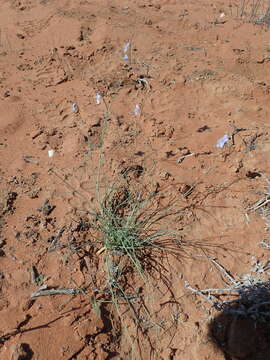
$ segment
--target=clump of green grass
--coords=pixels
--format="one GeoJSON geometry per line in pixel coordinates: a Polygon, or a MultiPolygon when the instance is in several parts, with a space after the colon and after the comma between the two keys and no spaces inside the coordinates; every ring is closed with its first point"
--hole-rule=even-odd
{"type": "MultiPolygon", "coordinates": [[[[167,199],[169,194],[160,193],[156,191],[150,192],[140,184],[131,185],[130,181],[124,177],[123,182],[118,179],[118,184],[110,188],[106,187],[105,194],[101,195],[102,187],[98,188],[99,196],[98,209],[95,213],[93,224],[99,248],[97,254],[100,258],[100,264],[104,264],[105,276],[103,283],[99,283],[98,302],[111,303],[121,320],[127,310],[137,331],[145,337],[150,327],[161,330],[160,320],[152,306],[152,299],[155,295],[149,290],[155,288],[156,281],[155,276],[157,275],[158,282],[163,281],[166,286],[170,286],[164,270],[164,259],[170,253],[178,256],[184,246],[184,242],[176,228],[178,223],[176,219],[183,210],[179,208],[177,200],[167,199]]],[[[131,345],[132,353],[136,353],[136,346],[128,328],[123,324],[122,329],[125,333],[131,345]]],[[[135,341],[140,346],[138,336],[135,341]]]]}
{"type": "Polygon", "coordinates": [[[100,210],[96,216],[97,222],[96,229],[100,232],[102,247],[97,253],[106,252],[107,255],[120,257],[122,261],[124,258],[131,267],[143,276],[146,266],[149,270],[149,265],[153,252],[175,252],[180,251],[181,245],[181,238],[176,231],[162,227],[162,220],[167,220],[179,211],[173,211],[171,204],[161,208],[156,200],[156,193],[152,193],[145,197],[143,191],[130,190],[128,187],[119,186],[106,193],[100,204],[100,210]]]}
{"type": "MultiPolygon", "coordinates": [[[[106,195],[101,203],[101,210],[97,217],[98,221],[98,228],[102,237],[103,247],[100,252],[105,251],[112,254],[117,254],[127,258],[133,267],[141,273],[143,270],[143,264],[146,254],[150,251],[159,251],[166,250],[166,245],[169,242],[175,245],[174,250],[176,251],[177,246],[176,233],[171,230],[164,230],[160,229],[160,221],[173,214],[169,208],[161,209],[155,208],[155,204],[154,200],[155,194],[151,194],[145,199],[143,199],[143,193],[130,190],[122,187],[112,190],[106,195]]],[[[167,249],[173,251],[172,246],[167,249]]]]}
{"type": "Polygon", "coordinates": [[[139,190],[124,182],[124,185],[120,184],[109,189],[101,196],[101,189],[99,189],[100,200],[98,205],[99,209],[95,213],[95,218],[93,225],[98,240],[99,248],[97,255],[102,256],[105,266],[106,278],[103,291],[106,295],[107,300],[111,301],[116,305],[126,303],[131,307],[138,321],[139,317],[133,304],[137,300],[143,295],[134,285],[143,282],[142,286],[151,283],[151,275],[158,270],[159,278],[163,278],[161,268],[164,254],[172,253],[178,255],[182,248],[183,243],[178,231],[173,228],[177,223],[174,218],[182,211],[174,209],[175,201],[168,202],[165,206],[160,204],[161,195],[154,191],[150,193],[143,189],[139,190]]]}

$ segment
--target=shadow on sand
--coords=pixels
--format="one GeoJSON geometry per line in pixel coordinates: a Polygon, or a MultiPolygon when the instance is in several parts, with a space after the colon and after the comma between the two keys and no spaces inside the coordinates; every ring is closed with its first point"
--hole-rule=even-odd
{"type": "Polygon", "coordinates": [[[235,300],[216,304],[216,308],[221,312],[209,323],[209,337],[217,347],[223,351],[226,360],[266,360],[270,359],[270,282],[263,282],[249,287],[243,287],[239,293],[239,297],[235,300]]]}

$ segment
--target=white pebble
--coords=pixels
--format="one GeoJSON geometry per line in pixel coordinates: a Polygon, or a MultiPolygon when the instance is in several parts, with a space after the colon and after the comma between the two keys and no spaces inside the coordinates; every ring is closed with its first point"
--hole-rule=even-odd
{"type": "Polygon", "coordinates": [[[55,151],[53,150],[48,150],[48,155],[49,157],[53,157],[55,151]]]}
{"type": "Polygon", "coordinates": [[[226,133],[224,136],[217,141],[216,147],[221,148],[223,148],[225,144],[229,141],[229,137],[226,133]]]}
{"type": "Polygon", "coordinates": [[[141,108],[139,104],[136,104],[134,108],[134,112],[133,110],[134,115],[138,116],[139,115],[141,114],[141,108]]]}
{"type": "Polygon", "coordinates": [[[98,91],[96,94],[96,103],[98,106],[101,102],[102,97],[100,93],[98,91]]]}
{"type": "Polygon", "coordinates": [[[77,113],[79,112],[79,109],[77,104],[76,103],[72,103],[71,106],[72,112],[77,113]]]}

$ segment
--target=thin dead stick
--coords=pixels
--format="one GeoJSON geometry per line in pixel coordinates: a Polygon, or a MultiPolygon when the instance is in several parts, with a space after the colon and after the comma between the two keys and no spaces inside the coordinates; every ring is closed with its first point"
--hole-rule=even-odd
{"type": "Polygon", "coordinates": [[[237,282],[235,280],[222,265],[218,263],[215,259],[208,257],[208,261],[209,260],[216,265],[221,272],[226,276],[224,277],[227,277],[229,281],[235,285],[237,285],[237,282]]]}
{"type": "Polygon", "coordinates": [[[39,162],[31,158],[33,157],[30,156],[22,156],[22,158],[26,163],[30,163],[37,164],[38,166],[39,162]]]}
{"type": "Polygon", "coordinates": [[[237,290],[238,288],[234,286],[227,288],[218,288],[200,289],[201,290],[192,288],[187,281],[185,283],[185,287],[195,293],[206,294],[210,294],[210,295],[214,294],[219,295],[228,295],[237,296],[238,294],[237,290]]]}
{"type": "Polygon", "coordinates": [[[203,255],[204,256],[199,255],[200,257],[204,257],[206,258],[216,266],[220,271],[220,272],[224,274],[230,282],[236,286],[240,285],[238,284],[240,283],[236,281],[228,272],[225,268],[214,259],[210,257],[203,255]]]}
{"type": "Polygon", "coordinates": [[[188,157],[196,155],[195,153],[190,153],[192,154],[188,154],[184,156],[182,156],[177,159],[177,163],[179,163],[183,162],[184,159],[188,157]]]}
{"type": "Polygon", "coordinates": [[[270,199],[268,197],[268,196],[266,197],[262,199],[261,199],[252,206],[246,210],[250,211],[255,211],[266,205],[270,202],[270,199]]]}
{"type": "Polygon", "coordinates": [[[185,288],[189,290],[193,293],[197,295],[199,295],[203,297],[205,301],[209,302],[213,305],[215,302],[213,297],[209,292],[208,295],[205,295],[201,290],[192,288],[188,282],[186,280],[185,282],[185,288]]]}
{"type": "Polygon", "coordinates": [[[42,296],[61,295],[77,295],[83,292],[82,291],[81,289],[68,288],[64,288],[60,289],[41,289],[33,293],[32,292],[31,298],[33,298],[42,296]]]}
{"type": "Polygon", "coordinates": [[[227,289],[223,288],[219,289],[215,288],[213,289],[209,288],[211,289],[202,289],[201,288],[200,293],[205,294],[211,294],[228,295],[238,295],[236,288],[229,288],[227,289]]]}
{"type": "Polygon", "coordinates": [[[177,158],[176,162],[178,163],[182,163],[185,159],[185,158],[193,156],[197,157],[200,156],[205,155],[209,155],[212,153],[210,152],[200,152],[196,153],[191,153],[186,155],[180,156],[182,157],[177,158]]]}
{"type": "MultiPolygon", "coordinates": [[[[270,197],[269,190],[263,194],[265,195],[265,196],[257,201],[256,203],[248,208],[247,209],[248,212],[256,211],[262,207],[266,206],[270,201],[270,197]]],[[[267,189],[270,189],[270,182],[268,178],[263,174],[261,175],[268,184],[267,189]]]]}

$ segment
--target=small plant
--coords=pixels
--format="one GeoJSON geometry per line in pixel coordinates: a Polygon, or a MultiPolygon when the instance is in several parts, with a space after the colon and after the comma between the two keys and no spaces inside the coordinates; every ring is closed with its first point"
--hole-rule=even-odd
{"type": "MultiPolygon", "coordinates": [[[[150,304],[146,305],[149,300],[149,289],[154,287],[155,277],[165,282],[164,261],[170,253],[179,256],[185,244],[176,228],[177,224],[176,218],[183,210],[179,210],[178,202],[166,200],[166,195],[158,191],[149,192],[137,182],[133,183],[125,175],[116,186],[106,187],[102,196],[102,186],[98,186],[98,196],[99,200],[97,204],[98,210],[92,212],[93,217],[92,224],[92,232],[96,239],[94,246],[98,247],[97,253],[99,260],[99,270],[104,272],[103,282],[94,283],[98,300],[97,301],[102,303],[111,302],[121,318],[128,309],[136,326],[143,334],[146,330],[146,324],[151,324],[159,328],[159,320],[153,312],[150,304]]],[[[126,332],[129,338],[129,331],[126,332]]]]}
{"type": "Polygon", "coordinates": [[[164,331],[162,324],[163,319],[157,314],[152,302],[154,294],[150,289],[154,289],[157,281],[167,281],[166,286],[168,286],[164,262],[169,252],[178,256],[185,244],[177,230],[177,223],[176,219],[183,210],[179,210],[179,205],[177,201],[169,200],[170,195],[155,190],[150,192],[137,181],[131,180],[127,173],[122,173],[115,186],[110,187],[101,185],[103,181],[99,181],[97,188],[97,202],[89,213],[91,226],[91,238],[97,239],[92,242],[94,253],[93,261],[98,261],[97,270],[102,273],[98,277],[92,276],[92,288],[94,292],[92,298],[93,308],[99,309],[101,304],[112,304],[112,312],[116,311],[118,317],[121,321],[121,331],[127,338],[130,344],[131,358],[137,358],[137,352],[140,347],[140,335],[147,338],[151,344],[150,336],[151,331],[164,331]],[[131,321],[134,327],[125,326],[131,321]],[[122,321],[127,312],[126,321],[122,321]],[[137,337],[133,338],[135,330],[137,337]]]}
{"type": "Polygon", "coordinates": [[[137,192],[131,191],[126,188],[113,189],[113,190],[106,194],[101,204],[101,211],[97,217],[99,223],[98,228],[102,235],[103,247],[100,252],[104,251],[127,257],[134,268],[140,272],[143,270],[143,263],[147,252],[157,250],[167,250],[164,246],[165,239],[170,238],[170,242],[177,246],[180,245],[175,236],[176,232],[165,230],[159,230],[160,220],[173,214],[167,208],[162,210],[154,209],[154,194],[150,195],[144,200],[142,192],[137,192]]]}
{"type": "Polygon", "coordinates": [[[182,243],[177,231],[171,230],[167,228],[162,228],[162,220],[167,220],[178,212],[173,210],[172,204],[161,208],[156,198],[157,194],[154,192],[145,197],[143,191],[130,190],[127,186],[119,186],[112,189],[105,194],[100,204],[100,210],[96,215],[96,219],[95,228],[99,234],[102,246],[99,250],[97,254],[106,253],[106,263],[108,278],[108,283],[118,290],[120,285],[122,276],[126,269],[133,270],[137,273],[145,280],[145,270],[151,271],[151,260],[153,257],[153,252],[171,252],[175,253],[180,251],[182,243]]]}

